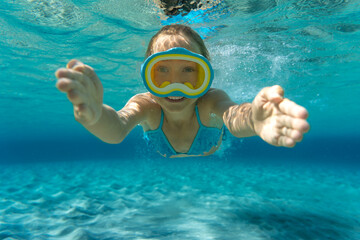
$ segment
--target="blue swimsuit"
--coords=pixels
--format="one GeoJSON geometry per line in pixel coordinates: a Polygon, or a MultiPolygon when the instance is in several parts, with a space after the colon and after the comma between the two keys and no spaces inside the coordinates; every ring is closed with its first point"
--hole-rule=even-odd
{"type": "Polygon", "coordinates": [[[144,138],[151,146],[153,148],[158,150],[158,152],[166,157],[169,157],[173,155],[183,154],[194,155],[201,155],[205,152],[209,152],[212,147],[217,146],[218,142],[224,131],[224,124],[221,129],[214,127],[207,127],[202,124],[200,120],[198,108],[196,104],[195,110],[199,127],[198,131],[190,148],[187,153],[180,153],[176,152],[168,140],[162,129],[163,122],[164,116],[162,109],[161,112],[161,121],[159,126],[157,129],[144,132],[144,138]]]}

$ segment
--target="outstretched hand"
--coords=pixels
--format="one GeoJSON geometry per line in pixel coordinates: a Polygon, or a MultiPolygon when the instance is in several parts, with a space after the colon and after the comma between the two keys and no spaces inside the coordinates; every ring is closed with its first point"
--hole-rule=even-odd
{"type": "Polygon", "coordinates": [[[72,60],[68,63],[66,68],[61,68],[56,71],[55,75],[57,79],[56,87],[62,92],[66,93],[69,100],[73,105],[75,119],[82,124],[89,126],[97,122],[100,117],[102,112],[103,96],[103,87],[99,79],[93,69],[89,66],[85,65],[79,61],[75,60],[72,60]]]}
{"type": "Polygon", "coordinates": [[[301,141],[304,133],[308,131],[310,127],[307,121],[308,113],[306,109],[283,97],[284,95],[284,91],[281,87],[276,85],[277,86],[267,87],[261,90],[252,103],[253,120],[255,132],[265,141],[272,145],[278,146],[291,147],[295,146],[296,143],[301,141]]]}

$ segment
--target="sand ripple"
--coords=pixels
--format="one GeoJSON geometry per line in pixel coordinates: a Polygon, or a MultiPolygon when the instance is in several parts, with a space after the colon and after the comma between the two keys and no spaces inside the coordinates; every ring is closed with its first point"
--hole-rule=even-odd
{"type": "Polygon", "coordinates": [[[143,161],[93,162],[63,163],[3,166],[3,170],[0,174],[0,239],[243,239],[247,240],[258,239],[360,239],[360,207],[358,203],[360,198],[360,176],[358,172],[327,170],[279,166],[274,167],[225,161],[219,159],[190,161],[178,160],[167,162],[163,160],[143,161]]]}

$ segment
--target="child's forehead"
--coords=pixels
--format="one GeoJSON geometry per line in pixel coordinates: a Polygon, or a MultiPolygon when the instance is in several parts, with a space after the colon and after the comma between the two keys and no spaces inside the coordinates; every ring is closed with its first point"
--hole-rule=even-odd
{"type": "Polygon", "coordinates": [[[193,66],[197,66],[199,65],[195,62],[190,61],[186,60],[171,59],[167,60],[163,60],[156,63],[155,66],[164,65],[182,65],[193,66]]]}
{"type": "Polygon", "coordinates": [[[198,53],[200,53],[200,49],[198,45],[190,38],[179,35],[161,35],[155,40],[157,41],[154,41],[152,49],[154,54],[155,53],[165,51],[169,49],[177,47],[181,47],[193,52],[198,53]]]}

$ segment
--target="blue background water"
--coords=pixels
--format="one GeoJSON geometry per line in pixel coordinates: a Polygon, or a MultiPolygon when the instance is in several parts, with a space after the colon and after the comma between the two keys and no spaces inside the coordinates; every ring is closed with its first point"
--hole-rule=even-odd
{"type": "Polygon", "coordinates": [[[151,1],[21,0],[3,0],[0,6],[0,238],[33,239],[71,238],[76,239],[312,239],[360,239],[360,174],[358,146],[360,142],[359,114],[360,74],[360,0],[263,1],[221,1],[202,10],[194,11],[183,17],[166,18],[151,1]],[[235,102],[250,102],[262,87],[278,84],[284,87],[286,96],[307,108],[310,114],[311,131],[304,136],[304,141],[292,149],[278,148],[267,145],[258,138],[236,139],[229,136],[218,153],[210,157],[197,159],[168,160],[160,158],[145,146],[140,128],[136,128],[121,145],[109,145],[101,142],[87,132],[73,119],[71,106],[64,95],[56,90],[54,71],[74,57],[94,67],[104,86],[104,102],[119,110],[133,94],[146,91],[140,79],[139,71],[149,39],[162,26],[173,22],[189,24],[203,36],[210,52],[215,73],[214,87],[225,89],[235,102]]]}

